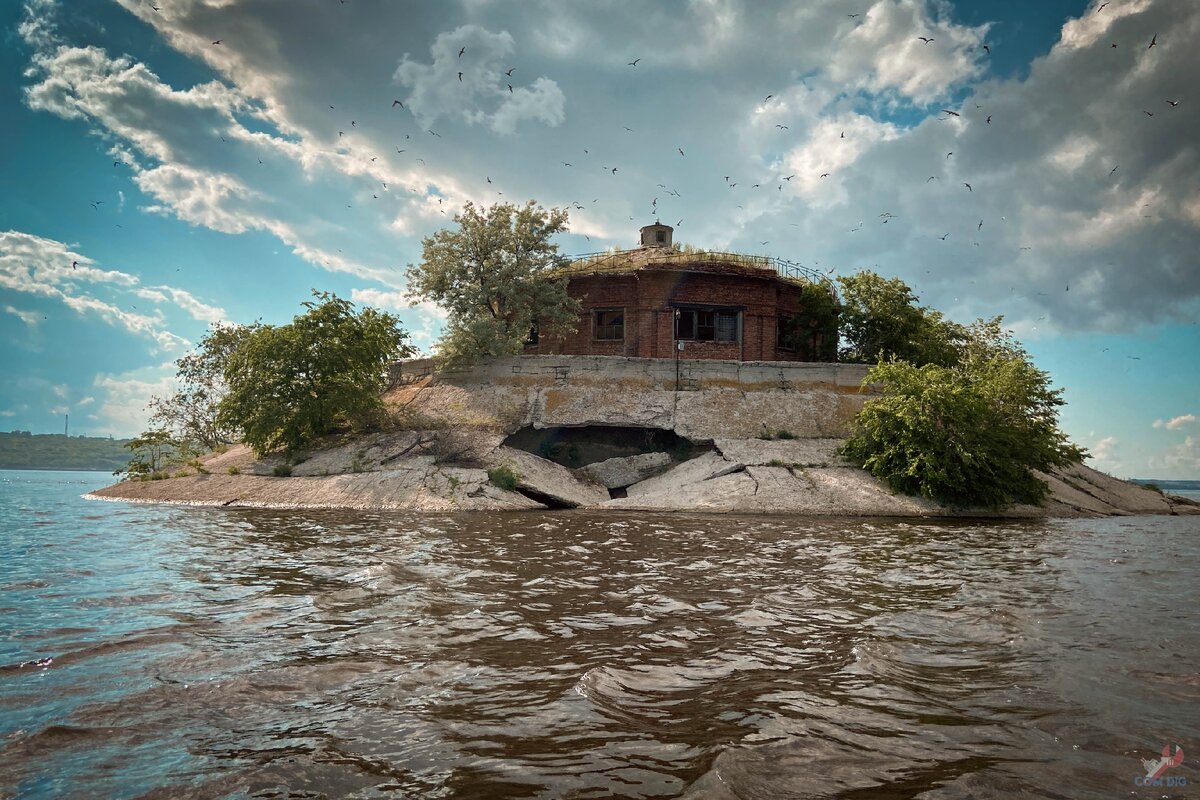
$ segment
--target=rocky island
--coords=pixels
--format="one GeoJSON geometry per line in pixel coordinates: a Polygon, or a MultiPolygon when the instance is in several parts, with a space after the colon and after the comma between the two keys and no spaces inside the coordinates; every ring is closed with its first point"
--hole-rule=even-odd
{"type": "Polygon", "coordinates": [[[882,482],[836,455],[856,413],[873,393],[861,386],[868,367],[851,364],[650,359],[609,356],[525,356],[500,359],[466,369],[401,376],[385,396],[393,429],[363,435],[333,437],[287,461],[280,454],[259,459],[243,445],[209,455],[166,480],[128,480],[94,492],[91,497],[114,500],[269,508],[405,509],[423,511],[519,510],[574,508],[621,511],[681,511],[911,517],[951,516],[1050,517],[1200,513],[1200,504],[1116,479],[1080,464],[1040,475],[1051,490],[1044,506],[1014,506],[1002,511],[948,508],[926,499],[895,494],[882,482]]]}

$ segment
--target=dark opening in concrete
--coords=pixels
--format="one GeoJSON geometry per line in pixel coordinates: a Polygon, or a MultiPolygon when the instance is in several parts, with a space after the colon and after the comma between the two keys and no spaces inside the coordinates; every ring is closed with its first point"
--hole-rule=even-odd
{"type": "Polygon", "coordinates": [[[507,446],[527,451],[573,469],[615,457],[622,457],[652,452],[667,452],[676,461],[687,460],[712,446],[696,444],[670,430],[612,426],[535,428],[526,427],[509,436],[503,443],[507,446]]]}

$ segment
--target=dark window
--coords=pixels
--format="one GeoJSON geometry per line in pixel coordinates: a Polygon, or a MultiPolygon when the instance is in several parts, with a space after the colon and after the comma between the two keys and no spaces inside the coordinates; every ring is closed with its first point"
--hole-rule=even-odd
{"type": "Polygon", "coordinates": [[[739,340],[739,320],[740,312],[734,310],[692,309],[684,308],[676,310],[676,339],[681,340],[735,342],[739,340]]]}
{"type": "Polygon", "coordinates": [[[789,315],[782,315],[777,318],[777,347],[781,349],[788,350],[794,349],[793,342],[794,340],[791,329],[792,317],[789,315]]]}
{"type": "Polygon", "coordinates": [[[526,345],[537,345],[539,342],[539,331],[537,322],[535,320],[531,325],[528,336],[525,342],[526,345]]]}
{"type": "Polygon", "coordinates": [[[624,309],[595,309],[593,313],[593,338],[599,340],[624,340],[624,309]]]}
{"type": "Polygon", "coordinates": [[[660,242],[665,242],[665,231],[660,230],[656,232],[656,241],[662,243],[660,242]]]}

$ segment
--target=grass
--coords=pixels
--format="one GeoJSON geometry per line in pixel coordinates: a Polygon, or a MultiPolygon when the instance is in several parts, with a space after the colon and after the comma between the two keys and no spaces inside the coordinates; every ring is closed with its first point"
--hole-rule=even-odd
{"type": "Polygon", "coordinates": [[[282,463],[277,465],[273,468],[272,473],[275,477],[290,477],[292,473],[292,465],[286,463],[282,463]]]}
{"type": "Polygon", "coordinates": [[[508,464],[504,464],[487,471],[488,477],[491,483],[501,489],[508,491],[513,491],[517,488],[520,478],[519,474],[508,464]]]}
{"type": "Polygon", "coordinates": [[[230,475],[241,475],[241,470],[236,466],[229,466],[226,472],[230,475]]]}

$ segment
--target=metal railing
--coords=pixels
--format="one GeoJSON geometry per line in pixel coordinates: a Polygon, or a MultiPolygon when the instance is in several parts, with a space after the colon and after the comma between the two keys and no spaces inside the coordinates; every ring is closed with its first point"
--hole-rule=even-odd
{"type": "Polygon", "coordinates": [[[737,265],[772,271],[782,278],[801,280],[835,289],[829,276],[799,263],[777,257],[713,251],[689,252],[635,248],[627,250],[594,252],[568,256],[570,263],[562,270],[569,274],[611,271],[661,265],[685,265],[695,263],[717,263],[737,265]]]}

